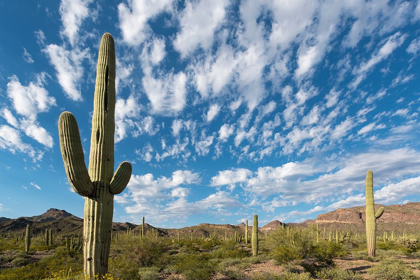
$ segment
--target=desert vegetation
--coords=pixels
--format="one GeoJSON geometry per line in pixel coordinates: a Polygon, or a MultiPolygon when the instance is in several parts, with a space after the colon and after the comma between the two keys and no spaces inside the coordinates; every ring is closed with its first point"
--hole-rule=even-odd
{"type": "MultiPolygon", "coordinates": [[[[220,231],[206,237],[193,233],[186,233],[163,236],[153,230],[146,231],[142,236],[142,231],[115,231],[112,235],[108,273],[101,279],[324,279],[418,279],[420,275],[420,255],[419,236],[411,233],[388,235],[378,233],[376,257],[367,256],[366,234],[321,228],[313,225],[306,228],[290,226],[284,226],[265,234],[260,231],[257,256],[253,255],[252,243],[245,243],[245,228],[241,231],[220,231]]],[[[0,240],[0,279],[84,279],[83,266],[83,257],[81,237],[40,233],[32,237],[28,252],[26,252],[27,238],[23,230],[22,233],[13,233],[9,236],[5,235],[0,240]],[[47,245],[46,240],[52,236],[53,241],[47,245]]]]}

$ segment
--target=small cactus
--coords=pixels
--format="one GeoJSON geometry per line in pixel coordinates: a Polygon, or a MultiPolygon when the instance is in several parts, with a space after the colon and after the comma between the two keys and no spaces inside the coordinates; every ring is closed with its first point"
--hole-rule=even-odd
{"type": "Polygon", "coordinates": [[[253,217],[252,235],[252,252],[253,256],[257,256],[258,254],[258,234],[258,215],[255,214],[253,217]]]}
{"type": "Polygon", "coordinates": [[[384,207],[379,208],[375,215],[374,203],[373,186],[373,171],[369,170],[366,176],[366,181],[365,185],[366,189],[366,232],[367,246],[368,256],[375,257],[376,245],[376,220],[380,218],[384,211],[384,207]]]}

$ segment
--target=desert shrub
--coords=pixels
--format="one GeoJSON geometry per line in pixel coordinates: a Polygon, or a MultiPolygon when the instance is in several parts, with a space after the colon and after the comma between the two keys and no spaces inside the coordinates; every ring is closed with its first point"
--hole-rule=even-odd
{"type": "Polygon", "coordinates": [[[175,262],[173,266],[175,272],[181,274],[188,280],[202,279],[203,280],[210,279],[215,272],[215,263],[210,261],[210,255],[207,253],[203,253],[199,255],[187,254],[183,253],[176,256],[175,262]]]}
{"type": "Polygon", "coordinates": [[[211,252],[211,256],[214,258],[222,259],[229,258],[242,258],[250,256],[250,252],[245,250],[241,247],[238,247],[238,244],[234,242],[226,242],[219,246],[219,248],[211,252]]]}
{"type": "Polygon", "coordinates": [[[360,275],[352,271],[342,269],[335,267],[331,268],[325,268],[320,271],[316,274],[318,278],[324,279],[339,280],[362,280],[365,278],[360,275]]]}
{"type": "MultiPolygon", "coordinates": [[[[34,263],[30,263],[26,265],[21,267],[17,267],[9,269],[4,269],[0,271],[0,280],[7,279],[43,279],[47,278],[52,277],[57,274],[64,271],[71,271],[76,274],[80,273],[82,270],[82,255],[80,254],[73,256],[68,255],[64,248],[59,248],[55,251],[53,256],[46,257],[38,262],[34,263]]],[[[21,256],[25,256],[23,253],[21,256]]]]}
{"type": "Polygon", "coordinates": [[[22,252],[15,250],[7,250],[3,252],[4,253],[0,255],[0,262],[10,262],[20,254],[22,253],[22,252]]]}
{"type": "Polygon", "coordinates": [[[414,274],[410,268],[405,265],[400,261],[396,260],[387,260],[389,261],[384,261],[373,267],[369,271],[370,279],[375,280],[391,279],[394,280],[401,280],[418,279],[414,274]]]}
{"type": "Polygon", "coordinates": [[[420,244],[417,238],[399,238],[396,242],[404,246],[402,251],[407,255],[409,255],[415,252],[419,249],[420,249],[420,244]]]}
{"type": "Polygon", "coordinates": [[[284,280],[311,280],[313,279],[310,274],[311,273],[302,273],[284,272],[279,279],[284,280]]]}
{"type": "Polygon", "coordinates": [[[335,266],[333,260],[334,258],[346,256],[348,253],[347,249],[340,243],[323,241],[317,242],[312,236],[312,232],[309,230],[293,229],[294,228],[286,230],[280,229],[269,236],[271,240],[270,244],[272,248],[271,255],[276,262],[280,264],[286,264],[290,262],[295,262],[303,267],[313,275],[322,268],[335,266]]]}
{"type": "Polygon", "coordinates": [[[201,248],[205,250],[209,250],[213,249],[217,246],[221,245],[222,243],[222,241],[218,238],[209,238],[203,241],[200,245],[201,248]]]}
{"type": "Polygon", "coordinates": [[[155,267],[142,267],[144,268],[140,268],[138,272],[139,275],[141,280],[155,280],[159,278],[159,268],[155,267]]]}
{"type": "Polygon", "coordinates": [[[117,262],[119,258],[123,258],[138,267],[159,266],[168,262],[169,255],[168,253],[168,240],[164,238],[144,237],[146,238],[129,238],[123,239],[111,247],[111,258],[115,258],[117,262]]]}
{"type": "Polygon", "coordinates": [[[139,270],[136,260],[124,254],[122,254],[115,257],[110,258],[109,261],[109,273],[115,277],[117,279],[140,279],[139,270]]]}
{"type": "Polygon", "coordinates": [[[251,279],[256,280],[278,280],[282,279],[281,276],[269,273],[270,272],[256,272],[251,275],[251,279]]]}
{"type": "Polygon", "coordinates": [[[30,257],[28,255],[24,254],[21,254],[17,256],[10,262],[15,266],[23,266],[27,265],[30,261],[30,257]]]}
{"type": "Polygon", "coordinates": [[[223,275],[227,277],[231,280],[242,280],[251,279],[246,275],[244,274],[242,270],[236,267],[229,267],[227,268],[219,269],[218,272],[223,275]]]}

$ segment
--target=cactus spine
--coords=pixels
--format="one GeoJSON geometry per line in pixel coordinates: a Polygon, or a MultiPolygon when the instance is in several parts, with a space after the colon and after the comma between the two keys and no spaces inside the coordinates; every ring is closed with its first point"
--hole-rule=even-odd
{"type": "Polygon", "coordinates": [[[258,254],[258,215],[255,214],[253,217],[252,235],[252,250],[253,256],[257,256],[258,254]]]}
{"type": "Polygon", "coordinates": [[[380,218],[384,211],[384,208],[382,207],[375,213],[374,205],[373,186],[373,171],[369,170],[366,176],[366,181],[365,185],[366,189],[366,232],[367,246],[368,256],[375,257],[376,243],[376,220],[380,218]]]}
{"type": "Polygon", "coordinates": [[[28,224],[26,228],[25,243],[25,252],[28,253],[30,249],[31,238],[30,233],[30,225],[28,224]]]}
{"type": "Polygon", "coordinates": [[[246,220],[245,231],[245,242],[247,245],[249,241],[248,230],[248,220],[246,220]]]}
{"type": "Polygon", "coordinates": [[[85,197],[83,241],[84,245],[84,274],[92,278],[104,275],[108,272],[108,262],[111,238],[113,210],[113,196],[122,192],[128,183],[131,176],[132,168],[130,162],[122,162],[114,174],[114,143],[115,121],[115,52],[114,41],[110,33],[105,33],[102,38],[98,58],[96,84],[95,83],[94,106],[92,124],[91,144],[89,160],[89,168],[87,169],[84,160],[84,155],[77,123],[75,117],[69,112],[63,112],[60,116],[58,125],[60,142],[60,147],[66,173],[69,182],[75,192],[85,197]]]}

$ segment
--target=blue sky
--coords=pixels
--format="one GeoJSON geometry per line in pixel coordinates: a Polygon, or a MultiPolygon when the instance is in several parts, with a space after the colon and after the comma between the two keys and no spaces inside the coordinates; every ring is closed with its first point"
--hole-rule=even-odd
{"type": "Polygon", "coordinates": [[[373,169],[376,202],[390,205],[420,200],[419,104],[420,100],[420,1],[303,0],[287,1],[274,0],[248,1],[210,0],[184,1],[161,0],[149,1],[126,0],[110,1],[76,0],[46,1],[0,1],[0,191],[0,215],[12,218],[40,214],[52,207],[64,209],[78,216],[83,216],[83,198],[73,192],[67,181],[59,148],[57,122],[61,111],[71,111],[78,120],[86,158],[90,147],[91,120],[97,55],[100,39],[104,32],[110,32],[115,38],[117,61],[117,86],[115,163],[127,160],[133,164],[133,175],[127,189],[115,198],[114,220],[140,223],[143,216],[154,226],[177,227],[202,223],[240,223],[258,213],[261,225],[276,219],[288,222],[302,221],[332,210],[364,204],[364,180],[367,169],[373,169]]]}

